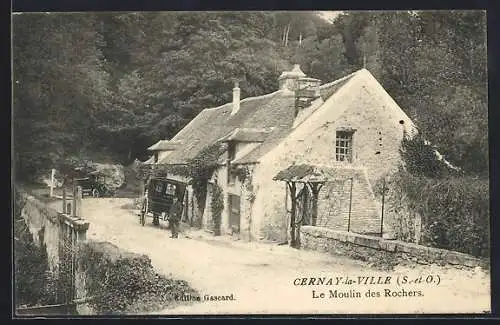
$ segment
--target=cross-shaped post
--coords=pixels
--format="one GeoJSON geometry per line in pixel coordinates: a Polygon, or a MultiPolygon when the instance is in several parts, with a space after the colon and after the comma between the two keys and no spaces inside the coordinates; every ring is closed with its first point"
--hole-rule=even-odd
{"type": "Polygon", "coordinates": [[[55,179],[55,169],[52,169],[51,172],[51,179],[49,187],[50,185],[50,197],[53,197],[54,195],[55,179]]]}

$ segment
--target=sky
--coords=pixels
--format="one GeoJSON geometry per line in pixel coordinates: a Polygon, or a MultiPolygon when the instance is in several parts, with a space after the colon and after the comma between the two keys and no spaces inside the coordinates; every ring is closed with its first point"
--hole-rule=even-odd
{"type": "Polygon", "coordinates": [[[329,21],[333,21],[341,12],[342,11],[320,11],[320,16],[325,19],[329,21]]]}

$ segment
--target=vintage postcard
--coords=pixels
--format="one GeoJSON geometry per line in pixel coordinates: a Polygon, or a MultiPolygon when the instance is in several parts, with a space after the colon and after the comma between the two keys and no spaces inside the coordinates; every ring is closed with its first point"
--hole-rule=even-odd
{"type": "Polygon", "coordinates": [[[352,11],[64,12],[12,13],[13,175],[15,191],[13,223],[13,316],[213,315],[464,314],[489,314],[491,310],[490,275],[490,239],[486,11],[475,10],[423,11],[352,11]]]}

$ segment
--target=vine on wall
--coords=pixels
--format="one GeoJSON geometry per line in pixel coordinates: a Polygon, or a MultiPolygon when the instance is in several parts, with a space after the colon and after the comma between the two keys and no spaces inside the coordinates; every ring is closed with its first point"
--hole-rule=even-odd
{"type": "Polygon", "coordinates": [[[246,196],[247,201],[249,204],[247,212],[248,213],[247,217],[248,221],[248,230],[249,238],[251,238],[252,218],[251,216],[252,214],[253,205],[255,201],[256,197],[255,190],[253,182],[252,175],[251,171],[248,169],[246,169],[246,173],[247,177],[244,179],[246,180],[245,185],[245,189],[247,193],[247,198],[246,196]]]}
{"type": "Polygon", "coordinates": [[[28,226],[22,216],[22,211],[27,203],[27,199],[19,189],[15,187],[13,217],[14,223],[13,227],[14,245],[14,280],[15,300],[14,302],[16,306],[26,305],[30,306],[35,305],[44,305],[57,303],[57,294],[55,286],[56,280],[54,274],[50,271],[46,246],[43,239],[43,234],[40,238],[40,246],[36,245],[30,232],[28,226]]]}
{"type": "Polygon", "coordinates": [[[247,178],[249,177],[250,173],[248,169],[248,167],[244,166],[232,165],[231,168],[231,173],[236,176],[237,176],[241,183],[244,183],[247,178]]]}
{"type": "Polygon", "coordinates": [[[147,167],[143,167],[145,178],[150,176],[159,177],[163,177],[172,174],[183,176],[190,179],[190,184],[193,190],[194,197],[196,198],[198,209],[197,213],[198,217],[196,221],[196,226],[201,226],[201,216],[203,215],[206,202],[208,182],[219,166],[218,159],[227,149],[224,143],[217,142],[208,146],[207,146],[198,153],[195,157],[191,159],[184,165],[157,165],[153,168],[148,169],[147,167]]]}
{"type": "Polygon", "coordinates": [[[414,175],[400,168],[386,183],[389,192],[386,198],[387,211],[394,216],[395,229],[397,239],[408,241],[414,241],[414,223],[416,214],[421,215],[421,245],[452,250],[478,256],[488,257],[490,252],[489,241],[489,184],[481,180],[470,177],[457,177],[435,178],[414,175]]]}
{"type": "Polygon", "coordinates": [[[222,189],[216,182],[213,187],[211,202],[211,209],[213,221],[214,230],[214,235],[219,236],[221,233],[221,223],[222,213],[224,208],[224,204],[223,193],[222,189]]]}

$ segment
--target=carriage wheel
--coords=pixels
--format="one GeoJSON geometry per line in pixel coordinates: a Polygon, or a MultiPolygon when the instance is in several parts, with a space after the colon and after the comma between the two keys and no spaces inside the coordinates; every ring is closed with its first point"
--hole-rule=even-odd
{"type": "Polygon", "coordinates": [[[92,196],[96,198],[100,196],[100,194],[98,190],[97,189],[93,189],[92,192],[92,196]]]}
{"type": "Polygon", "coordinates": [[[158,226],[159,224],[159,216],[156,214],[154,214],[153,219],[153,225],[158,226]]]}

